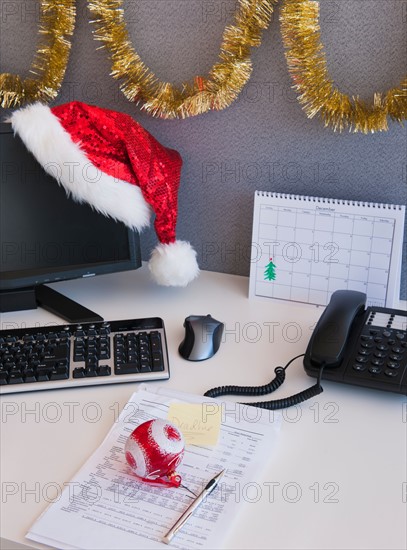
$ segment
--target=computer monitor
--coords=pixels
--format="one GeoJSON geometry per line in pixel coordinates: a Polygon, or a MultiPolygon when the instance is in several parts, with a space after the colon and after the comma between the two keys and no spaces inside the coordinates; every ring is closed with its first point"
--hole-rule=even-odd
{"type": "Polygon", "coordinates": [[[76,203],[57,182],[54,178],[47,174],[27,149],[19,137],[14,135],[10,123],[0,123],[0,238],[1,242],[0,259],[0,311],[33,309],[40,305],[70,322],[81,322],[103,320],[100,316],[58,293],[45,284],[64,280],[135,269],[141,266],[140,243],[138,233],[130,230],[123,224],[106,217],[85,204],[76,203]]]}

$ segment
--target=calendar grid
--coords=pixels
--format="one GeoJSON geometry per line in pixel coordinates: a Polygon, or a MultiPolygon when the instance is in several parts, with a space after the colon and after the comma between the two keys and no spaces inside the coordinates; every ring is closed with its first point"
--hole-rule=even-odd
{"type": "Polygon", "coordinates": [[[400,236],[400,227],[404,222],[404,208],[400,206],[402,217],[389,209],[378,212],[366,204],[343,204],[330,199],[322,199],[316,203],[298,202],[298,197],[263,195],[256,197],[253,231],[253,244],[258,253],[251,266],[251,294],[279,299],[323,305],[328,303],[332,292],[341,289],[358,290],[367,294],[369,304],[379,306],[388,305],[390,300],[392,263],[395,255],[396,229],[400,236]],[[264,271],[270,260],[276,265],[274,281],[265,280],[264,271]]]}

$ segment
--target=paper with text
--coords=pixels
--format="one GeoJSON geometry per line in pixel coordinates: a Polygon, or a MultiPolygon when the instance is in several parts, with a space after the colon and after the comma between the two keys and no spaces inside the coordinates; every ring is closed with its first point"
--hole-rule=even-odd
{"type": "MultiPolygon", "coordinates": [[[[138,424],[153,418],[167,418],[170,403],[181,401],[177,396],[154,393],[145,390],[134,393],[102,444],[66,487],[60,499],[48,508],[30,529],[27,538],[62,549],[135,549],[169,548],[160,540],[190,504],[191,497],[185,489],[158,487],[137,480],[126,463],[123,450],[126,439],[138,424]]],[[[219,487],[208,497],[170,544],[175,548],[210,549],[221,547],[233,522],[245,501],[238,494],[247,485],[256,482],[269,457],[279,431],[280,413],[229,403],[223,406],[220,401],[202,398],[202,407],[222,407],[222,423],[219,441],[215,447],[187,446],[183,460],[177,470],[182,477],[182,483],[196,493],[200,492],[209,480],[222,469],[226,470],[219,487]]]]}

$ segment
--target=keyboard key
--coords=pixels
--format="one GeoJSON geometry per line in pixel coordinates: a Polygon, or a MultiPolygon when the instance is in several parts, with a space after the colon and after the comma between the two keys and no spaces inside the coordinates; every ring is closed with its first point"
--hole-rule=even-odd
{"type": "Polygon", "coordinates": [[[84,378],[85,376],[85,372],[83,368],[75,368],[73,371],[73,378],[75,379],[80,378],[84,378]]]}
{"type": "Polygon", "coordinates": [[[17,374],[17,373],[13,374],[10,374],[8,380],[8,384],[21,384],[23,383],[23,379],[21,373],[17,374]]]}
{"type": "Polygon", "coordinates": [[[97,372],[97,365],[91,365],[84,368],[86,369],[84,371],[85,377],[95,377],[98,375],[97,372]]]}
{"type": "Polygon", "coordinates": [[[101,376],[110,376],[111,374],[111,370],[110,366],[105,365],[101,365],[98,369],[98,375],[101,376]]]}
{"type": "Polygon", "coordinates": [[[151,367],[149,363],[143,363],[145,364],[141,364],[139,370],[140,373],[147,373],[152,371],[151,367]]]}
{"type": "Polygon", "coordinates": [[[99,359],[102,360],[110,359],[110,350],[106,349],[102,349],[99,353],[99,359]]]}
{"type": "Polygon", "coordinates": [[[161,353],[155,351],[152,355],[152,370],[155,372],[161,371],[164,369],[164,365],[163,360],[161,353]]]}
{"type": "Polygon", "coordinates": [[[123,364],[116,367],[115,368],[115,374],[118,375],[128,374],[132,374],[140,372],[137,364],[126,363],[128,364],[123,364]]]}
{"type": "Polygon", "coordinates": [[[50,380],[61,380],[68,379],[69,377],[67,370],[67,368],[65,371],[61,372],[59,372],[59,369],[54,369],[50,374],[50,380]]]}
{"type": "Polygon", "coordinates": [[[100,335],[106,335],[110,334],[110,326],[106,325],[107,326],[102,326],[99,331],[100,335]]]}

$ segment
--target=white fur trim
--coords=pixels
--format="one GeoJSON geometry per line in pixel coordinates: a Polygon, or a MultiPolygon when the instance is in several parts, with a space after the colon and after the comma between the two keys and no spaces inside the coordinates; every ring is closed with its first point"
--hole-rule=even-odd
{"type": "Polygon", "coordinates": [[[108,175],[95,167],[78,145],[71,140],[69,133],[65,131],[58,118],[54,115],[49,107],[40,103],[35,103],[13,113],[10,118],[13,129],[21,138],[29,150],[49,174],[55,178],[76,201],[88,203],[96,210],[119,221],[132,228],[139,230],[149,225],[151,208],[144,198],[139,187],[108,175]]]}
{"type": "Polygon", "coordinates": [[[153,251],[148,265],[151,273],[155,281],[159,284],[165,286],[185,286],[199,275],[199,268],[196,259],[196,252],[192,247],[189,242],[181,241],[177,241],[169,244],[159,244],[153,251]]]}

